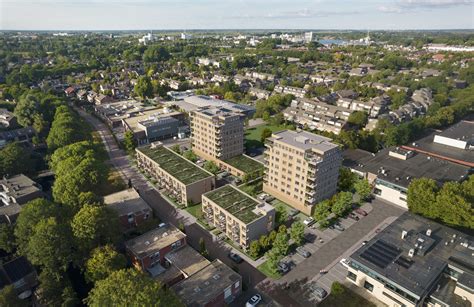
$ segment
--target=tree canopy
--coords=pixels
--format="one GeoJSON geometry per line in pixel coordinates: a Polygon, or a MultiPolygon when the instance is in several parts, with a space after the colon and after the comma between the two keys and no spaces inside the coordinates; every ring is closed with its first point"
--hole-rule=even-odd
{"type": "Polygon", "coordinates": [[[91,253],[90,257],[87,261],[85,265],[85,273],[86,279],[90,282],[96,282],[102,280],[106,278],[113,272],[125,268],[126,264],[126,259],[124,255],[117,252],[112,245],[106,245],[104,246],[95,248],[91,253]]]}

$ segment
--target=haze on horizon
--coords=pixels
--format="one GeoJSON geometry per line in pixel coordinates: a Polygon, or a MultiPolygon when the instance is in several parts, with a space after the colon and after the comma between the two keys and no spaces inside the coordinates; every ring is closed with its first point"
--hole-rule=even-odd
{"type": "Polygon", "coordinates": [[[182,0],[6,0],[0,0],[0,30],[97,30],[198,29],[376,29],[396,30],[417,29],[474,29],[474,0],[349,0],[182,0]]]}

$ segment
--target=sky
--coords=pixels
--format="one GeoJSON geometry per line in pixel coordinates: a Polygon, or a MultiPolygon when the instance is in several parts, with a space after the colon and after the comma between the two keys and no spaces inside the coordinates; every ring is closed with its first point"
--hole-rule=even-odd
{"type": "Polygon", "coordinates": [[[0,30],[144,30],[173,29],[180,30],[203,29],[351,29],[370,30],[380,29],[393,30],[418,29],[474,29],[474,0],[0,0],[0,30]]]}

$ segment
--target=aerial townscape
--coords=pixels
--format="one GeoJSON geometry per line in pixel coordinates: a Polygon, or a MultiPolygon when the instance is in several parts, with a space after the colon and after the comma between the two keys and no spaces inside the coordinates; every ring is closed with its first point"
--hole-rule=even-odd
{"type": "MultiPolygon", "coordinates": [[[[264,8],[257,2],[253,12],[240,18],[242,1],[215,4],[215,12],[203,13],[199,6],[211,7],[213,2],[114,2],[110,12],[116,27],[91,10],[107,4],[109,0],[68,2],[45,0],[43,8],[28,1],[0,1],[0,306],[161,306],[218,307],[222,306],[423,307],[474,307],[474,16],[473,1],[393,1],[393,6],[379,6],[372,15],[363,11],[361,17],[347,17],[351,1],[336,1],[338,10],[284,12],[258,17],[264,8]],[[152,22],[152,30],[141,30],[149,13],[131,19],[129,10],[180,10],[186,30],[152,22]],[[46,7],[59,16],[55,24],[42,15],[46,7]],[[379,15],[385,16],[392,29],[386,28],[379,15]],[[317,20],[337,20],[322,26],[317,20]],[[417,23],[427,21],[427,30],[417,23]],[[435,20],[441,15],[450,22],[435,20]],[[359,20],[351,27],[348,20],[359,20]]],[[[289,1],[275,1],[274,5],[290,8],[289,1]]],[[[328,1],[314,1],[324,7],[328,1]]]]}

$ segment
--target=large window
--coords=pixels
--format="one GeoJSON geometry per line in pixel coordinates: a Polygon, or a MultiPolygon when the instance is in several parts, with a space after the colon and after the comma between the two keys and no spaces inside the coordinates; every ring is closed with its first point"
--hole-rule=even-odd
{"type": "Polygon", "coordinates": [[[365,280],[364,287],[364,288],[370,291],[371,293],[373,290],[374,286],[370,283],[366,281],[365,280]]]}
{"type": "Polygon", "coordinates": [[[348,273],[347,277],[351,280],[355,282],[357,278],[357,275],[350,271],[348,271],[348,273]]]}

